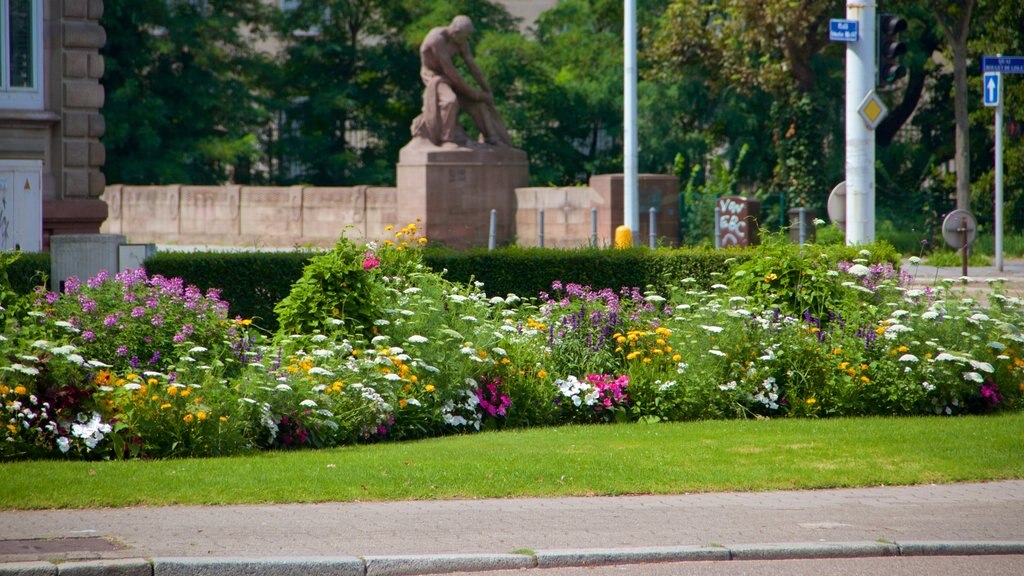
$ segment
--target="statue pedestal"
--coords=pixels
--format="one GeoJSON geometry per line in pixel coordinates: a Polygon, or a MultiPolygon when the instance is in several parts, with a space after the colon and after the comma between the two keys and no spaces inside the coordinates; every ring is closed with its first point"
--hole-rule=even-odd
{"type": "Polygon", "coordinates": [[[420,227],[428,240],[454,248],[482,247],[488,245],[491,209],[497,210],[495,242],[499,245],[512,241],[515,234],[516,203],[515,189],[528,185],[528,161],[525,151],[511,148],[486,146],[470,148],[443,148],[415,140],[401,150],[397,170],[397,192],[398,214],[409,222],[394,222],[400,227],[421,217],[420,227]]]}

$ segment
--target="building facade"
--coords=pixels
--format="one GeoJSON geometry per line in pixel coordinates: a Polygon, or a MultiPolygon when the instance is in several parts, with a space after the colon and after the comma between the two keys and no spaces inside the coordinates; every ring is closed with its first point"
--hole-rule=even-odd
{"type": "Polygon", "coordinates": [[[99,21],[103,12],[103,0],[0,0],[0,157],[0,249],[46,250],[51,235],[73,233],[98,233],[108,211],[100,197],[106,185],[102,169],[106,154],[101,139],[106,129],[101,110],[104,103],[104,87],[99,83],[105,69],[101,50],[107,37],[99,21]]]}

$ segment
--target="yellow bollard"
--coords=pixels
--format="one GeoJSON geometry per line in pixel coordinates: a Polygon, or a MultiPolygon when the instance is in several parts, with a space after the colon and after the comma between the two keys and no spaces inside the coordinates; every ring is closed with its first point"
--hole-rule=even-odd
{"type": "Polygon", "coordinates": [[[621,225],[616,228],[614,242],[615,248],[621,249],[626,248],[632,248],[632,233],[630,228],[624,225],[621,225]]]}

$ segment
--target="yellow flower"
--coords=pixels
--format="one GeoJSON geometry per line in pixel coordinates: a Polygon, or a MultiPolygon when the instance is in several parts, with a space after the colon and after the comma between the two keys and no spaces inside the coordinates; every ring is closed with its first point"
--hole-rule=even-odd
{"type": "Polygon", "coordinates": [[[98,386],[107,385],[111,382],[112,378],[112,373],[106,370],[100,370],[94,378],[94,383],[98,386]]]}
{"type": "Polygon", "coordinates": [[[151,398],[151,400],[155,402],[159,400],[159,396],[157,395],[153,395],[151,398]]]}
{"type": "Polygon", "coordinates": [[[168,388],[167,393],[170,396],[174,396],[178,395],[180,391],[176,386],[173,386],[168,388]]]}
{"type": "Polygon", "coordinates": [[[160,408],[164,410],[167,409],[171,408],[173,406],[169,403],[165,403],[161,405],[160,408]]]}
{"type": "Polygon", "coordinates": [[[194,421],[194,416],[191,414],[185,414],[183,418],[183,419],[186,424],[190,424],[194,421]]]}
{"type": "Polygon", "coordinates": [[[903,345],[900,345],[897,350],[902,353],[910,351],[909,350],[909,348],[907,346],[903,345]]]}
{"type": "Polygon", "coordinates": [[[626,342],[626,337],[620,335],[620,336],[616,338],[616,342],[620,344],[622,344],[626,342]]]}
{"type": "Polygon", "coordinates": [[[778,278],[778,276],[774,273],[770,273],[764,276],[764,282],[766,283],[770,283],[778,278]]]}
{"type": "Polygon", "coordinates": [[[544,370],[542,369],[537,372],[537,377],[542,379],[547,377],[548,373],[544,370]]]}
{"type": "Polygon", "coordinates": [[[627,361],[628,360],[632,360],[642,355],[642,352],[638,351],[635,351],[630,353],[626,356],[627,361]]]}
{"type": "Polygon", "coordinates": [[[861,379],[864,383],[870,383],[870,379],[866,376],[861,376],[860,380],[861,379]]]}
{"type": "Polygon", "coordinates": [[[429,241],[426,239],[428,238],[422,237],[417,240],[420,245],[425,244],[429,241]]]}
{"type": "Polygon", "coordinates": [[[14,389],[15,394],[20,395],[24,395],[28,392],[27,391],[25,387],[21,385],[17,385],[14,389]]]}
{"type": "Polygon", "coordinates": [[[393,230],[394,226],[392,225],[388,225],[385,227],[385,231],[389,231],[393,230]]]}
{"type": "Polygon", "coordinates": [[[10,388],[8,386],[4,385],[0,385],[0,394],[5,395],[9,393],[10,392],[10,388]]]}
{"type": "Polygon", "coordinates": [[[227,417],[229,416],[222,416],[219,418],[220,422],[227,422],[229,418],[227,417]]]}
{"type": "Polygon", "coordinates": [[[200,421],[204,421],[206,420],[208,416],[206,412],[204,411],[200,411],[196,413],[196,418],[200,421]]]}
{"type": "Polygon", "coordinates": [[[834,355],[838,355],[841,354],[842,350],[842,349],[837,347],[832,350],[832,354],[834,355]]]}
{"type": "Polygon", "coordinates": [[[652,358],[646,357],[642,359],[644,363],[650,363],[652,358]]]}
{"type": "Polygon", "coordinates": [[[511,362],[508,357],[504,357],[501,361],[502,364],[508,364],[511,362]]]}
{"type": "Polygon", "coordinates": [[[839,364],[838,367],[841,370],[846,370],[849,364],[849,363],[844,361],[839,364]]]}
{"type": "Polygon", "coordinates": [[[812,397],[806,399],[806,403],[809,405],[812,405],[816,403],[816,399],[812,397]]]}
{"type": "Polygon", "coordinates": [[[880,326],[875,330],[878,335],[883,335],[886,330],[887,329],[883,326],[880,326]]]}
{"type": "Polygon", "coordinates": [[[154,385],[158,384],[158,381],[154,378],[150,378],[147,380],[147,384],[151,386],[154,385]]]}
{"type": "Polygon", "coordinates": [[[868,370],[869,368],[869,366],[865,364],[861,364],[860,366],[860,370],[863,371],[868,370]]]}
{"type": "Polygon", "coordinates": [[[682,357],[681,355],[677,354],[676,354],[672,356],[672,360],[676,362],[677,362],[681,361],[682,357]]]}
{"type": "Polygon", "coordinates": [[[119,378],[115,383],[116,386],[120,386],[124,385],[127,381],[127,380],[123,378],[119,378]]]}
{"type": "Polygon", "coordinates": [[[399,400],[399,404],[401,408],[406,408],[408,404],[407,400],[403,398],[399,400]]]}
{"type": "Polygon", "coordinates": [[[186,397],[190,395],[191,391],[190,389],[186,388],[181,391],[181,395],[182,397],[186,397]]]}
{"type": "Polygon", "coordinates": [[[248,326],[252,324],[252,320],[250,319],[237,319],[234,321],[236,325],[244,326],[248,326]]]}
{"type": "Polygon", "coordinates": [[[425,391],[429,393],[431,393],[435,391],[436,390],[435,386],[431,384],[427,384],[425,387],[425,391]]]}

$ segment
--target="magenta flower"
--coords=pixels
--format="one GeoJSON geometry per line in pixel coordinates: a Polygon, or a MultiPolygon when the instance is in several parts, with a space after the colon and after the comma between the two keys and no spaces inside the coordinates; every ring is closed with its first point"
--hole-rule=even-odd
{"type": "Polygon", "coordinates": [[[367,251],[364,255],[363,267],[365,271],[368,271],[379,267],[380,263],[379,259],[371,252],[367,251]]]}

